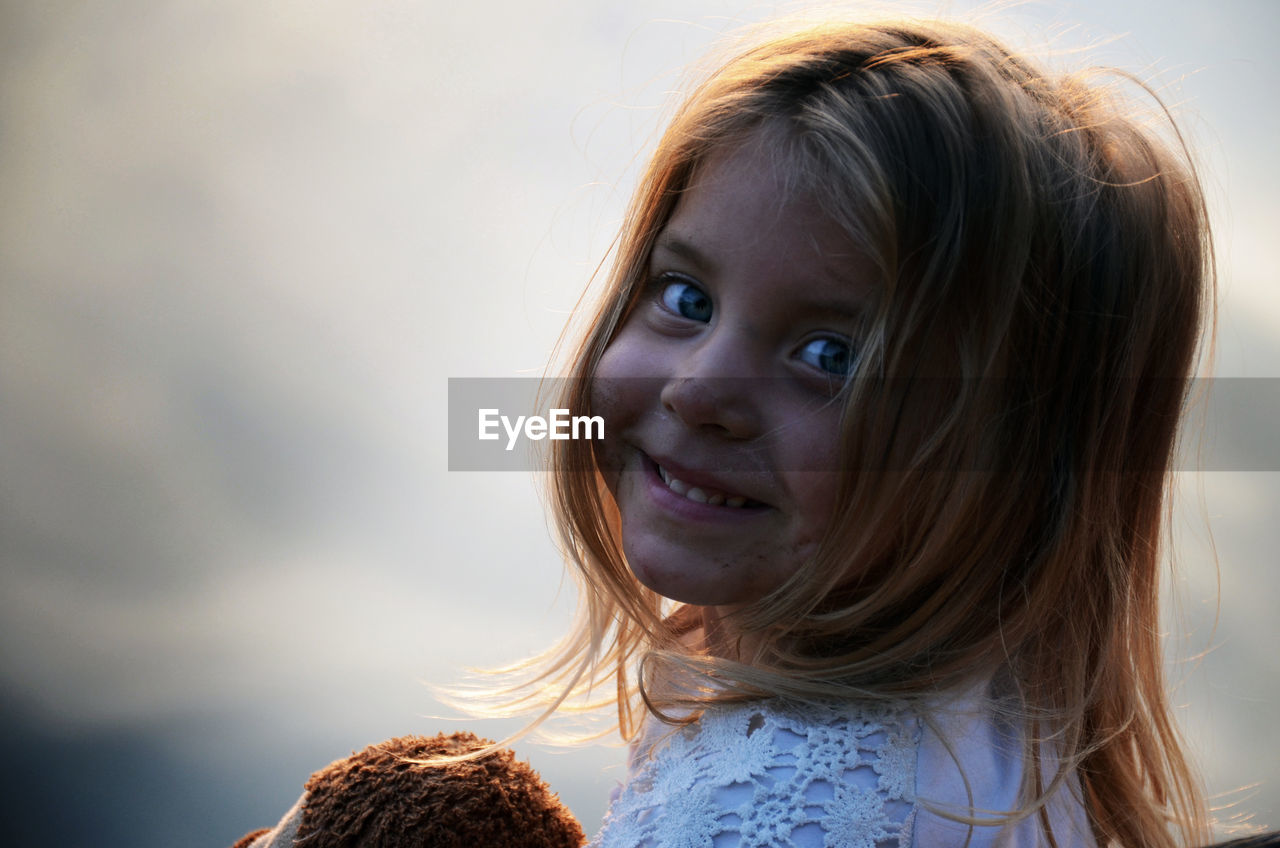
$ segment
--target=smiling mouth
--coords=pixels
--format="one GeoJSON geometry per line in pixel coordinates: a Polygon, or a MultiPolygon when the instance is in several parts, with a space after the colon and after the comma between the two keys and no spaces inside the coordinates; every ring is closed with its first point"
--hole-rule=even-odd
{"type": "Polygon", "coordinates": [[[671,475],[665,468],[655,463],[658,475],[669,490],[687,499],[698,503],[735,509],[752,508],[762,508],[764,504],[739,495],[707,487],[693,486],[671,475]]]}

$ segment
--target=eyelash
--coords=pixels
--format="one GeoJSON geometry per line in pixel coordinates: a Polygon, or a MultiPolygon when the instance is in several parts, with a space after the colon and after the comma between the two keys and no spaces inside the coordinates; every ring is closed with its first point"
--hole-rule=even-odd
{"type": "Polygon", "coordinates": [[[852,372],[856,362],[856,356],[851,344],[845,340],[823,336],[809,341],[800,347],[801,352],[808,352],[816,343],[835,342],[842,346],[843,350],[837,354],[823,353],[817,354],[818,362],[810,362],[802,357],[798,357],[803,361],[817,368],[825,374],[842,378],[848,377],[852,372]],[[829,369],[820,363],[825,357],[839,362],[839,369],[829,369]]]}
{"type": "MultiPolygon", "coordinates": [[[[675,272],[667,272],[656,275],[651,281],[655,300],[661,309],[672,315],[687,320],[706,324],[714,313],[714,305],[710,297],[695,280],[675,272]],[[697,293],[692,297],[686,297],[684,292],[671,293],[676,285],[683,285],[697,293]],[[687,306],[692,310],[705,310],[705,318],[688,314],[683,310],[687,306]]],[[[798,349],[798,354],[805,354],[821,343],[834,343],[843,347],[843,351],[833,354],[820,349],[813,354],[813,359],[797,354],[797,359],[828,377],[847,378],[856,364],[856,355],[852,345],[847,339],[837,336],[825,335],[805,341],[798,349]],[[833,369],[823,366],[824,358],[829,365],[833,359],[840,367],[833,369]]]]}
{"type": "Polygon", "coordinates": [[[659,275],[654,281],[657,298],[663,308],[673,314],[692,321],[708,322],[714,309],[710,296],[695,281],[682,275],[669,272],[659,275]],[[692,299],[678,299],[674,304],[668,295],[675,285],[683,285],[696,292],[696,297],[692,299]],[[686,314],[679,308],[686,304],[694,308],[701,308],[707,310],[706,318],[702,319],[686,314]]]}

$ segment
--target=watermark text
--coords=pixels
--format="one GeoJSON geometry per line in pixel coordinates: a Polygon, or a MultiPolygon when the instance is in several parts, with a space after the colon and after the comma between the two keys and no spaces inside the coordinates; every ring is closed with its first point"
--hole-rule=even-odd
{"type": "Polygon", "coordinates": [[[604,439],[604,419],[600,416],[572,416],[567,408],[551,408],[549,417],[534,415],[519,415],[513,420],[495,408],[480,408],[478,412],[478,438],[483,441],[500,440],[499,426],[506,433],[507,439],[505,450],[513,450],[521,434],[527,439],[538,441],[548,438],[552,440],[604,439]]]}

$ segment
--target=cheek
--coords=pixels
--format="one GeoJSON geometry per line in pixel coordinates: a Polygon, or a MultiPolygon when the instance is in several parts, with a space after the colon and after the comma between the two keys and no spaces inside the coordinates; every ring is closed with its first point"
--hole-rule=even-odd
{"type": "Polygon", "coordinates": [[[794,493],[797,516],[795,542],[806,547],[811,555],[828,534],[841,488],[842,474],[838,469],[841,462],[837,445],[840,438],[838,419],[812,429],[801,442],[815,447],[803,457],[793,454],[792,458],[802,469],[788,474],[787,487],[794,493]]]}
{"type": "Polygon", "coordinates": [[[620,346],[619,342],[625,333],[625,327],[603,352],[591,376],[590,397],[592,414],[606,416],[606,435],[611,431],[611,419],[618,415],[622,400],[621,391],[623,387],[622,378],[626,375],[627,365],[624,346],[620,346]]]}
{"type": "Polygon", "coordinates": [[[621,469],[621,447],[618,430],[620,417],[617,413],[617,399],[611,388],[606,386],[597,380],[593,380],[590,398],[592,415],[601,416],[604,420],[604,438],[591,444],[595,464],[609,489],[616,495],[618,479],[621,469]]]}
{"type": "Polygon", "coordinates": [[[638,420],[642,399],[637,396],[636,387],[639,382],[631,376],[626,345],[620,345],[616,339],[603,354],[592,377],[589,396],[592,415],[601,416],[604,420],[604,438],[593,445],[596,464],[611,491],[616,494],[618,479],[624,460],[626,436],[638,420]]]}
{"type": "Polygon", "coordinates": [[[629,323],[603,353],[592,378],[590,395],[593,414],[605,417],[606,441],[617,435],[627,433],[652,407],[659,394],[661,380],[654,377],[652,358],[645,346],[636,339],[636,331],[629,323]]]}

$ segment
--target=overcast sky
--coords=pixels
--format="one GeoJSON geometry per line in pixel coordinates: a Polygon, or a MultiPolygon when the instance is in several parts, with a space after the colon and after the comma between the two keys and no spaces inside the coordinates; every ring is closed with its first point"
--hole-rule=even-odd
{"type": "MultiPolygon", "coordinates": [[[[735,24],[772,15],[772,4],[611,2],[473,4],[118,0],[69,4],[0,3],[0,707],[9,772],[2,798],[24,844],[223,846],[284,813],[312,769],[387,736],[455,728],[427,685],[458,681],[465,667],[499,664],[546,646],[566,625],[572,605],[530,475],[446,471],[447,378],[536,376],[610,239],[679,70],[735,24]]],[[[1177,642],[1182,657],[1212,649],[1199,663],[1178,665],[1185,721],[1213,791],[1271,826],[1280,826],[1276,552],[1280,547],[1280,465],[1274,453],[1275,378],[1280,378],[1280,295],[1273,257],[1280,173],[1274,154],[1280,69],[1273,52],[1280,5],[1267,0],[1177,4],[1152,2],[1026,4],[986,22],[1019,44],[1048,43],[1072,66],[1092,59],[1144,74],[1178,112],[1203,164],[1219,237],[1222,279],[1218,375],[1257,378],[1210,418],[1211,457],[1241,471],[1183,475],[1178,587],[1190,636],[1177,642]]],[[[554,750],[520,746],[594,832],[622,757],[619,749],[554,750]]],[[[499,736],[514,725],[479,723],[476,731],[499,736]]],[[[964,13],[970,3],[909,7],[964,13]]]]}

